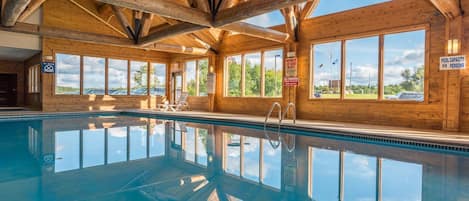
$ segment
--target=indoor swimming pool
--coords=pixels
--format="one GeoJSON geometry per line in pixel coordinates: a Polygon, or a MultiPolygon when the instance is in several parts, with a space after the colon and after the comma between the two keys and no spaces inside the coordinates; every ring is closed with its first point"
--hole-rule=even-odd
{"type": "Polygon", "coordinates": [[[469,199],[469,154],[463,150],[452,150],[424,149],[420,146],[406,145],[334,137],[327,134],[301,133],[284,131],[279,135],[273,131],[265,132],[252,126],[210,124],[183,119],[169,119],[145,117],[136,115],[107,114],[109,115],[48,117],[0,121],[0,200],[16,201],[121,200],[218,200],[226,201],[249,200],[264,201],[268,200],[363,201],[375,200],[392,201],[460,201],[469,199]]]}

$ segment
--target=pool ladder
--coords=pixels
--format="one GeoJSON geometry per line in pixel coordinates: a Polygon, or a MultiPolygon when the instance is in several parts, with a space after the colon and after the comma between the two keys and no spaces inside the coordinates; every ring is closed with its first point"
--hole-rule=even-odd
{"type": "Polygon", "coordinates": [[[264,132],[265,136],[269,139],[269,142],[274,149],[277,149],[282,143],[285,144],[288,151],[291,152],[295,149],[295,136],[293,136],[293,143],[292,147],[288,146],[289,145],[285,143],[284,137],[282,136],[280,131],[283,120],[285,120],[289,111],[292,110],[292,115],[293,124],[296,124],[296,107],[294,103],[288,103],[284,113],[282,113],[282,107],[280,103],[278,102],[274,102],[271,107],[265,118],[264,125],[264,132]],[[272,115],[272,114],[278,107],[278,122],[277,127],[278,143],[275,144],[270,137],[270,136],[267,131],[267,127],[268,121],[272,115]]]}

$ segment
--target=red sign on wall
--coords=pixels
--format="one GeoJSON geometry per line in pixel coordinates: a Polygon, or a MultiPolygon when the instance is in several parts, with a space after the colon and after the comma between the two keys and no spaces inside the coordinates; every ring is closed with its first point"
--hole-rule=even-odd
{"type": "Polygon", "coordinates": [[[298,86],[299,84],[299,79],[296,77],[292,77],[288,78],[289,77],[285,78],[284,77],[283,86],[298,86]]]}

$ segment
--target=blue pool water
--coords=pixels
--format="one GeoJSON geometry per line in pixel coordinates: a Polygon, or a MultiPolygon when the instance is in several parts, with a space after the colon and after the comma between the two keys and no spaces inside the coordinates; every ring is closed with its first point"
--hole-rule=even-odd
{"type": "Polygon", "coordinates": [[[0,122],[0,200],[10,201],[23,200],[59,201],[76,200],[198,200],[220,200],[224,201],[245,200],[268,201],[272,200],[361,201],[377,200],[390,201],[469,201],[469,158],[467,153],[450,154],[434,150],[430,152],[421,150],[416,147],[383,146],[370,143],[301,135],[283,134],[279,138],[276,133],[265,134],[262,130],[222,125],[205,124],[179,120],[170,120],[131,116],[105,116],[47,118],[0,122]]]}

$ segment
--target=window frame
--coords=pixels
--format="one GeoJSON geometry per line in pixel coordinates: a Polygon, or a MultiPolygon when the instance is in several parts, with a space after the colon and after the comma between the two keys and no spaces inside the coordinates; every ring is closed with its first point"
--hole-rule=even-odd
{"type": "Polygon", "coordinates": [[[39,94],[41,90],[41,86],[40,88],[41,82],[41,66],[40,64],[36,64],[29,67],[28,68],[28,91],[29,94],[39,94]]]}
{"type": "MultiPolygon", "coordinates": [[[[264,164],[264,153],[265,149],[263,143],[267,139],[260,137],[250,135],[240,134],[228,131],[222,131],[222,169],[223,175],[234,178],[253,184],[269,189],[279,192],[283,189],[281,185],[279,189],[269,185],[264,182],[265,177],[263,176],[264,172],[263,168],[264,164]],[[244,142],[246,137],[256,138],[259,142],[259,167],[259,181],[252,180],[244,176],[244,142]],[[239,159],[239,176],[226,171],[227,163],[227,155],[228,153],[226,141],[228,135],[238,135],[240,138],[240,143],[239,150],[240,154],[239,159]]],[[[284,180],[282,176],[280,176],[280,183],[282,183],[284,180]]],[[[280,162],[284,158],[280,155],[280,162]]],[[[281,167],[281,172],[283,172],[283,167],[281,167]]]]}
{"type": "Polygon", "coordinates": [[[273,46],[273,47],[254,49],[243,51],[230,53],[223,56],[223,98],[232,98],[255,99],[283,99],[283,95],[285,91],[283,84],[283,79],[285,76],[285,70],[286,48],[283,46],[273,46]],[[282,50],[282,62],[283,60],[282,67],[282,93],[278,96],[266,96],[265,93],[265,65],[264,58],[265,52],[272,51],[276,50],[282,50]],[[256,53],[260,53],[260,57],[261,61],[260,63],[261,69],[261,92],[260,96],[246,96],[245,93],[246,80],[245,79],[245,71],[246,73],[245,64],[246,61],[245,56],[248,54],[253,54],[256,53]],[[241,96],[228,96],[228,80],[229,76],[228,73],[227,58],[234,56],[241,56],[241,84],[240,88],[241,92],[241,96]]]}
{"type": "Polygon", "coordinates": [[[150,66],[150,72],[148,76],[149,84],[148,89],[149,87],[149,95],[154,97],[165,96],[168,92],[168,70],[169,72],[168,64],[163,62],[153,62],[151,61],[149,62],[150,66]],[[160,65],[158,64],[164,65],[165,70],[165,74],[164,76],[165,78],[164,83],[165,91],[164,95],[153,95],[151,92],[151,87],[152,77],[154,80],[154,75],[157,75],[156,72],[155,66],[153,65],[160,65]],[[151,71],[152,69],[154,73],[152,75],[151,71]]]}
{"type": "Polygon", "coordinates": [[[342,102],[342,101],[349,102],[387,103],[392,104],[398,103],[409,104],[429,104],[428,83],[429,70],[430,42],[430,24],[424,23],[425,24],[412,25],[382,30],[378,30],[360,33],[351,34],[325,38],[310,41],[309,64],[308,101],[319,101],[342,102]],[[415,31],[420,31],[425,31],[425,35],[424,42],[425,40],[424,69],[424,101],[406,100],[388,100],[384,99],[384,36],[390,34],[396,34],[415,31]],[[347,99],[344,92],[346,81],[345,75],[346,65],[345,57],[346,49],[345,41],[364,38],[378,36],[379,40],[378,57],[378,99],[347,99]],[[340,98],[314,98],[314,45],[321,44],[330,43],[333,42],[341,42],[341,83],[340,98]]]}
{"type": "Polygon", "coordinates": [[[186,64],[189,62],[195,62],[195,79],[196,83],[195,85],[196,95],[193,96],[189,95],[191,97],[206,97],[209,95],[200,95],[200,85],[199,66],[199,61],[206,60],[208,61],[208,73],[210,73],[210,57],[198,57],[196,58],[187,59],[183,61],[182,60],[183,68],[183,90],[184,92],[188,92],[187,89],[187,81],[186,64]]]}
{"type": "Polygon", "coordinates": [[[150,69],[153,63],[166,64],[166,80],[165,84],[166,88],[166,92],[165,97],[168,93],[168,85],[169,65],[170,67],[169,60],[159,59],[151,59],[139,57],[126,57],[111,55],[90,54],[77,51],[73,51],[60,49],[53,52],[54,58],[54,62],[58,61],[57,60],[57,54],[62,54],[78,56],[80,57],[80,94],[57,94],[55,90],[57,84],[56,79],[56,73],[53,74],[53,83],[52,96],[67,96],[71,97],[78,96],[92,96],[83,93],[84,85],[83,87],[84,75],[84,57],[97,57],[105,59],[105,91],[104,95],[91,95],[98,97],[108,96],[119,97],[142,97],[155,96],[150,94],[150,69]],[[123,95],[110,95],[108,82],[109,82],[109,59],[119,60],[123,60],[127,62],[127,94],[123,95]],[[130,91],[131,69],[131,61],[138,62],[144,62],[148,64],[147,71],[147,94],[141,95],[131,95],[130,91]]]}

